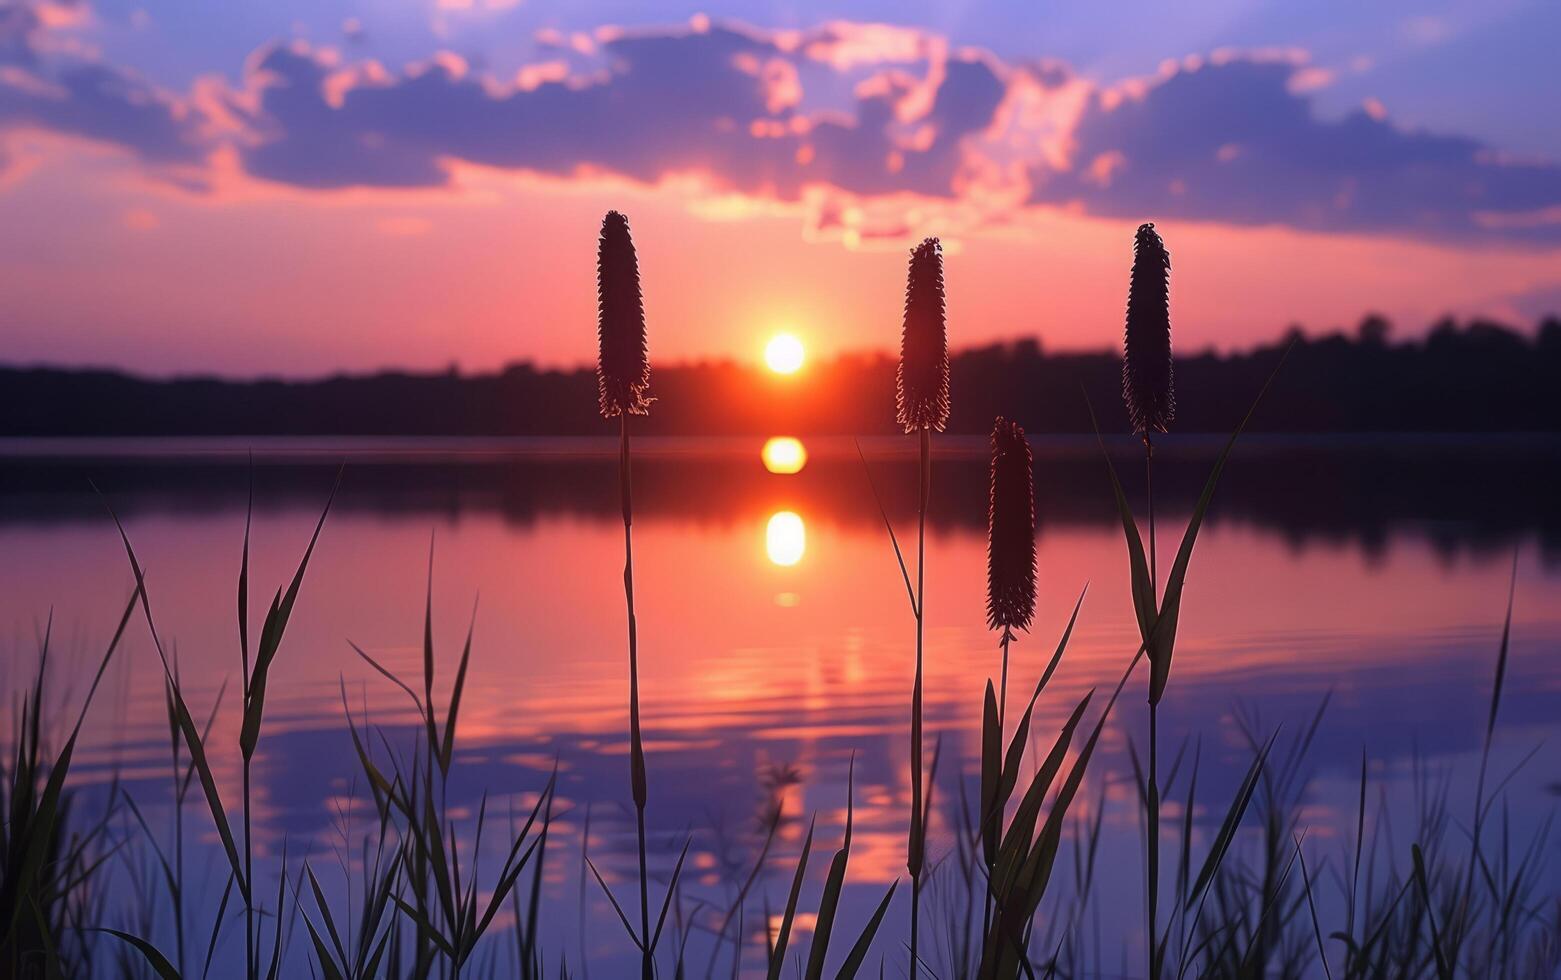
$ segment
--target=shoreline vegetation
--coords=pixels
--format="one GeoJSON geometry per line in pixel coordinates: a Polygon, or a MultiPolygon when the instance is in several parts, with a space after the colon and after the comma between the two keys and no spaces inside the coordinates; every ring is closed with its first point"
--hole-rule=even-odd
{"type": "MultiPolygon", "coordinates": [[[[1293,373],[1312,345],[1298,342],[1253,359],[1262,377],[1209,399],[1228,412],[1224,440],[1184,526],[1141,529],[1123,480],[1152,501],[1153,439],[1204,399],[1199,372],[1178,359],[1172,396],[1168,253],[1151,225],[1140,226],[1123,361],[1106,357],[1122,400],[1112,414],[1076,380],[1056,395],[1077,402],[1096,435],[1130,428],[1142,439],[1143,485],[1101,445],[1100,478],[1121,523],[1137,640],[1121,651],[1121,678],[1079,698],[1059,730],[1042,730],[1037,709],[1053,678],[1088,607],[1088,583],[1067,581],[1067,569],[1035,569],[1034,462],[1017,412],[985,421],[991,442],[988,608],[968,611],[1001,635],[989,678],[971,678],[970,698],[983,697],[977,796],[938,804],[958,815],[950,846],[928,851],[934,775],[949,757],[922,735],[923,622],[957,614],[927,601],[922,564],[938,442],[963,398],[948,352],[943,255],[932,238],[911,253],[900,364],[877,410],[918,443],[916,551],[902,545],[866,456],[861,457],[887,536],[884,572],[901,576],[914,622],[905,637],[907,705],[906,870],[868,911],[841,903],[852,870],[854,767],[845,787],[843,831],[818,890],[814,852],[832,849],[812,814],[783,814],[785,795],[775,795],[760,849],[734,895],[702,890],[682,876],[694,836],[648,855],[644,813],[679,791],[658,781],[655,752],[641,746],[632,539],[630,416],[636,433],[674,399],[658,378],[653,406],[638,277],[626,219],[612,212],[603,223],[596,412],[620,434],[617,494],[624,526],[628,794],[638,818],[636,877],[610,883],[584,846],[579,867],[552,868],[611,905],[642,978],[702,976],[1019,978],[1135,975],[1148,977],[1545,978],[1561,967],[1561,889],[1548,878],[1549,823],[1525,840],[1509,835],[1505,792],[1524,769],[1492,765],[1511,637],[1517,558],[1488,689],[1483,737],[1471,806],[1454,811],[1448,778],[1424,776],[1411,814],[1375,802],[1369,745],[1362,748],[1353,832],[1343,848],[1307,840],[1309,753],[1328,704],[1291,731],[1239,717],[1247,767],[1231,795],[1211,800],[1200,744],[1158,745],[1158,712],[1178,710],[1172,666],[1183,594],[1197,582],[1194,547],[1233,451],[1250,421],[1298,391],[1293,373]],[[1094,883],[1107,788],[1090,764],[1105,731],[1140,709],[1150,720],[1146,759],[1130,739],[1129,795],[1144,832],[1142,925],[1125,909],[1110,909],[1122,942],[1102,951],[1094,883]],[[1029,631],[1037,587],[1078,592],[1071,616],[1039,676],[1009,675],[1008,644],[1029,631]],[[809,827],[795,865],[770,855],[784,816],[809,827]],[[791,883],[780,899],[766,875],[791,883]]],[[[146,819],[146,801],[111,785],[105,813],[79,813],[69,769],[96,682],[66,722],[44,718],[51,632],[44,630],[36,679],[15,701],[12,741],[0,757],[0,977],[274,977],[419,978],[589,976],[587,954],[544,930],[550,837],[573,810],[554,773],[540,793],[462,808],[449,802],[477,611],[457,659],[435,648],[432,543],[419,677],[400,677],[356,646],[365,674],[410,699],[418,725],[388,733],[340,693],[365,807],[330,855],[282,848],[274,870],[254,862],[250,761],[265,752],[266,693],[298,655],[286,634],[313,553],[329,546],[334,486],[292,577],[272,593],[251,589],[249,520],[236,555],[238,696],[187,704],[176,657],[160,640],[157,584],[147,582],[130,533],[113,517],[135,584],[95,674],[100,679],[130,628],[150,637],[167,697],[171,830],[146,819]],[[220,902],[191,904],[184,825],[197,820],[219,843],[220,902]],[[243,786],[220,781],[207,757],[218,712],[239,712],[243,786]],[[148,869],[131,877],[134,908],[110,908],[106,879],[124,867],[148,869]]],[[[1335,377],[1329,392],[1347,392],[1356,380],[1335,377]]]]}
{"type": "MultiPolygon", "coordinates": [[[[0,366],[0,436],[221,435],[560,436],[605,434],[596,412],[597,378],[592,368],[559,371],[518,364],[495,373],[389,372],[294,381],[193,377],[158,380],[115,371],[0,366]]],[[[1286,348],[1291,354],[1269,405],[1253,425],[1260,432],[1561,432],[1561,401],[1551,395],[1561,371],[1561,318],[1550,317],[1524,332],[1491,321],[1440,321],[1424,337],[1395,342],[1391,323],[1370,315],[1351,331],[1318,336],[1293,334],[1237,354],[1179,354],[1175,369],[1179,384],[1198,395],[1179,406],[1179,432],[1227,432],[1286,348]]],[[[887,355],[860,355],[818,360],[793,377],[778,377],[759,366],[726,362],[655,366],[658,408],[636,425],[636,435],[886,435],[898,429],[881,407],[895,399],[896,360],[887,355]]],[[[1033,339],[952,351],[949,359],[951,402],[947,433],[986,436],[996,415],[1013,419],[1033,435],[1091,432],[1080,389],[1087,392],[1107,433],[1131,427],[1120,397],[1122,356],[1113,352],[1049,352],[1033,339]]]]}

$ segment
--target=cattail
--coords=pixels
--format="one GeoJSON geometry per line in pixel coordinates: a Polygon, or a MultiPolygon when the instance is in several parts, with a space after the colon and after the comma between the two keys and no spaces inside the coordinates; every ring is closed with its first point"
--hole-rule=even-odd
{"type": "Polygon", "coordinates": [[[927,238],[912,251],[909,265],[900,362],[897,380],[897,419],[907,433],[922,429],[943,431],[949,414],[949,372],[941,246],[937,238],[927,238]]]}
{"type": "Polygon", "coordinates": [[[651,401],[647,394],[649,383],[645,324],[635,249],[630,234],[627,218],[617,211],[609,211],[603,220],[598,250],[599,334],[599,356],[598,377],[600,413],[607,418],[628,415],[646,415],[651,401]]]}
{"type": "Polygon", "coordinates": [[[1135,240],[1134,257],[1126,317],[1123,372],[1123,396],[1134,432],[1146,435],[1166,431],[1175,414],[1174,383],[1170,338],[1169,291],[1170,258],[1152,223],[1139,226],[1135,240]]]}
{"type": "Polygon", "coordinates": [[[1036,587],[1033,457],[1022,427],[1015,422],[998,417],[991,435],[988,574],[988,626],[1010,634],[1014,629],[1027,630],[1034,612],[1036,587]]]}

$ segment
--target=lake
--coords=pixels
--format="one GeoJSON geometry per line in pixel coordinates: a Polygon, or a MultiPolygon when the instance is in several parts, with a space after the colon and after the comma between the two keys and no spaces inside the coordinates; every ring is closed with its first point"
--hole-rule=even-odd
{"type": "MultiPolygon", "coordinates": [[[[214,710],[210,758],[231,813],[237,797],[240,653],[234,605],[248,499],[253,495],[251,630],[294,570],[342,462],[346,469],[274,667],[255,773],[257,883],[272,896],[284,845],[292,872],[305,855],[334,896],[374,816],[342,708],[392,742],[418,730],[410,700],[354,653],[352,643],[420,690],[424,605],[431,593],[437,704],[445,705],[469,625],[475,622],[448,803],[470,816],[487,803],[486,854],[558,770],[559,786],[544,868],[543,956],[599,976],[631,975],[637,958],[608,902],[583,868],[582,845],[636,918],[634,817],[628,794],[625,626],[615,440],[311,440],[0,441],[0,654],[12,693],[30,680],[52,611],[50,697],[71,720],[134,583],[105,502],[119,514],[143,564],[155,624],[198,719],[214,710]]],[[[1288,798],[1325,918],[1339,913],[1339,873],[1354,845],[1363,750],[1378,860],[1406,866],[1412,825],[1377,826],[1381,811],[1410,814],[1444,787],[1455,837],[1468,824],[1515,555],[1517,578],[1505,688],[1495,723],[1488,789],[1499,789],[1514,850],[1554,815],[1561,781],[1561,442],[1547,437],[1254,437],[1237,447],[1195,549],[1161,728],[1162,764],[1183,757],[1168,797],[1181,800],[1195,754],[1200,762],[1192,824],[1200,861],[1260,741],[1277,727],[1276,759],[1300,739],[1327,701],[1288,798]]],[[[637,441],[634,540],[653,871],[664,877],[691,836],[678,929],[696,973],[706,973],[720,916],[761,853],[764,813],[779,800],[784,819],[744,909],[742,971],[763,973],[765,916],[779,917],[809,819],[817,821],[803,907],[812,910],[846,817],[848,771],[853,776],[854,838],[832,969],[905,864],[908,716],[914,633],[904,587],[862,459],[850,439],[804,439],[808,461],[794,475],[768,472],[758,439],[637,441]]],[[[977,797],[983,686],[1000,669],[997,637],[985,628],[986,440],[938,438],[926,552],[927,755],[940,744],[929,853],[944,860],[925,896],[932,967],[947,976],[961,806],[977,797]]],[[[1122,531],[1094,438],[1036,439],[1039,597],[1034,626],[1012,649],[1010,711],[1036,682],[1082,589],[1088,588],[1069,647],[1035,710],[1041,755],[1075,703],[1093,687],[1102,702],[1137,649],[1122,531]]],[[[1082,922],[1045,921],[1100,973],[1142,973],[1142,833],[1130,744],[1144,747],[1146,675],[1141,667],[1112,713],[1074,813],[1101,826],[1093,892],[1082,922]]],[[[144,619],[134,619],[91,710],[73,774],[82,815],[102,805],[115,778],[159,835],[170,833],[169,736],[161,670],[144,619]]],[[[1222,440],[1186,436],[1156,449],[1161,576],[1222,440]]],[[[914,551],[916,486],[913,440],[872,438],[861,445],[900,541],[914,551]]],[[[226,868],[197,789],[188,803],[186,836],[199,892],[191,956],[201,955],[226,868]]],[[[145,892],[149,861],[130,816],[120,813],[114,832],[132,842],[111,860],[110,908],[145,892]]],[[[869,961],[903,976],[908,892],[900,890],[869,961]]],[[[1112,442],[1129,495],[1141,496],[1142,462],[1127,439],[1112,442]]],[[[503,974],[515,953],[505,919],[479,958],[503,974]]],[[[225,930],[217,962],[242,963],[242,925],[225,930]]],[[[1076,842],[1069,840],[1055,874],[1059,891],[1074,887],[1076,842]]],[[[301,929],[289,941],[289,963],[302,973],[308,940],[301,929]]],[[[735,918],[714,969],[731,976],[735,918]]],[[[1256,848],[1261,795],[1237,847],[1256,848]]],[[[1540,849],[1552,895],[1558,862],[1553,842],[1540,849]]],[[[1168,840],[1180,840],[1182,811],[1168,801],[1168,840]]],[[[791,947],[806,949],[812,923],[802,919],[791,947]]]]}

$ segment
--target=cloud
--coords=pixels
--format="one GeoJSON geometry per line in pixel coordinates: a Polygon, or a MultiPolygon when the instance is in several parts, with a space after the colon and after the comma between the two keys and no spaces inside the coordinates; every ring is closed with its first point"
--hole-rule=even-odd
{"type": "Polygon", "coordinates": [[[119,146],[151,166],[195,168],[232,159],[252,179],[323,192],[352,188],[435,188],[452,184],[462,164],[563,178],[602,173],[649,184],[694,177],[712,196],[801,204],[814,232],[858,241],[885,240],[937,223],[943,231],[1010,222],[1027,206],[1049,206],[1132,220],[1162,217],[1316,230],[1546,243],[1561,242],[1561,166],[1506,160],[1474,140],[1399,129],[1379,105],[1330,120],[1316,115],[1311,97],[1337,73],[1296,51],[1223,52],[1170,65],[1156,76],[1102,88],[1056,62],[1006,63],[926,30],[837,22],[806,31],[771,31],[699,20],[675,29],[542,35],[541,59],[502,79],[446,52],[398,70],[297,41],[264,46],[250,58],[237,87],[210,80],[188,97],[161,92],[133,74],[80,56],[61,58],[36,42],[47,27],[30,7],[9,7],[0,14],[0,130],[30,126],[119,146]]]}
{"type": "Polygon", "coordinates": [[[315,189],[357,186],[417,187],[448,183],[451,161],[564,176],[585,170],[606,171],[649,183],[689,173],[706,177],[715,187],[796,200],[807,184],[823,184],[860,194],[912,191],[933,196],[952,195],[962,139],[990,124],[1006,89],[990,65],[974,57],[952,57],[924,67],[940,77],[929,105],[907,117],[900,107],[915,95],[915,76],[870,77],[848,112],[809,112],[801,105],[804,73],[851,74],[818,59],[844,57],[837,46],[800,47],[760,33],[716,27],[701,31],[607,35],[594,52],[601,69],[566,74],[558,62],[505,86],[449,61],[430,62],[393,77],[382,69],[343,73],[331,53],[297,45],[271,47],[259,57],[242,104],[256,140],[240,152],[247,171],[262,178],[315,189]]]}
{"type": "Polygon", "coordinates": [[[1365,107],[1335,121],[1317,118],[1308,99],[1293,83],[1298,67],[1283,61],[1234,59],[1174,71],[1135,95],[1100,92],[1077,123],[1072,169],[1035,169],[1033,203],[1075,203],[1091,213],[1133,218],[1163,216],[1246,224],[1280,224],[1308,230],[1410,233],[1417,237],[1504,237],[1561,242],[1561,166],[1504,160],[1474,140],[1398,129],[1382,112],[1365,107]]]}
{"type": "Polygon", "coordinates": [[[0,65],[24,65],[33,63],[35,56],[32,45],[32,39],[41,26],[41,19],[31,6],[20,4],[7,4],[0,7],[0,65]]]}
{"type": "Polygon", "coordinates": [[[44,37],[51,26],[68,27],[81,23],[87,8],[60,4],[0,7],[0,134],[15,129],[36,129],[120,147],[146,163],[159,167],[199,165],[209,149],[199,115],[186,101],[163,92],[136,75],[77,54],[60,55],[49,51],[44,37]]]}
{"type": "Polygon", "coordinates": [[[44,77],[0,75],[0,128],[33,127],[123,147],[149,163],[197,163],[206,152],[195,121],[183,104],[166,98],[142,81],[103,65],[81,64],[44,77]]]}

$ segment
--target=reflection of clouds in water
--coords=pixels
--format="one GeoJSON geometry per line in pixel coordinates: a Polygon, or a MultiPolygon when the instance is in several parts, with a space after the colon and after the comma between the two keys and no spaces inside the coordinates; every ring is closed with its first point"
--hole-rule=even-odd
{"type": "Polygon", "coordinates": [[[769,559],[775,565],[787,567],[799,564],[806,550],[806,529],[802,518],[793,511],[780,511],[771,516],[766,527],[766,552],[769,559]]]}

